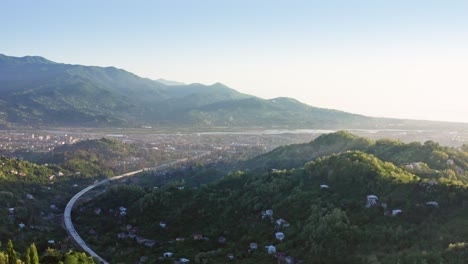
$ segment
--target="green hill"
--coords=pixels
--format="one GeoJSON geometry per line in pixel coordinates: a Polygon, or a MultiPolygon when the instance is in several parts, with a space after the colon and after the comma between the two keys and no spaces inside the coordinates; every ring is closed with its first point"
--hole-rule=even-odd
{"type": "Polygon", "coordinates": [[[245,162],[242,167],[248,169],[256,171],[264,171],[270,169],[289,169],[302,167],[308,161],[324,156],[351,150],[360,150],[374,155],[382,160],[390,162],[415,174],[421,177],[444,181],[453,181],[458,183],[468,184],[468,152],[462,148],[453,148],[442,146],[432,141],[428,141],[423,144],[416,142],[407,144],[397,140],[382,139],[375,141],[353,135],[345,131],[340,131],[335,133],[325,134],[308,143],[285,146],[282,146],[268,153],[256,157],[245,162]]]}
{"type": "MultiPolygon", "coordinates": [[[[234,173],[215,183],[196,189],[186,188],[182,190],[178,184],[170,184],[160,189],[146,189],[136,186],[115,187],[101,197],[82,207],[87,208],[99,207],[108,210],[124,206],[128,208],[126,216],[83,214],[76,219],[82,230],[95,229],[101,239],[88,238],[99,252],[111,261],[131,262],[143,254],[149,257],[150,261],[158,259],[165,252],[173,252],[175,259],[185,257],[196,263],[228,263],[228,254],[233,254],[232,263],[284,263],[286,256],[308,263],[463,263],[468,255],[468,249],[465,244],[468,230],[463,223],[467,219],[468,188],[450,183],[433,184],[389,162],[385,162],[372,155],[359,151],[350,151],[317,159],[296,170],[272,171],[262,174],[234,173]],[[156,246],[148,248],[130,238],[114,239],[119,232],[125,234],[133,232],[141,238],[158,241],[156,246]],[[367,206],[367,195],[377,195],[379,201],[373,206],[367,206]],[[281,255],[268,254],[265,246],[274,245],[281,255]],[[286,237],[281,241],[274,236],[279,231],[286,237]],[[254,242],[258,244],[258,250],[249,249],[249,245],[254,242]],[[193,238],[193,234],[201,234],[205,239],[198,240],[193,238]],[[168,224],[164,229],[160,227],[161,220],[168,224]],[[280,218],[288,221],[280,224],[275,224],[280,218]],[[436,201],[438,205],[427,205],[428,201],[436,201]],[[271,209],[273,214],[271,218],[265,212],[271,209]],[[325,183],[329,188],[321,188],[325,183]],[[130,231],[133,226],[138,228],[130,231]]],[[[173,263],[172,259],[160,260],[162,263],[173,263]]]]}

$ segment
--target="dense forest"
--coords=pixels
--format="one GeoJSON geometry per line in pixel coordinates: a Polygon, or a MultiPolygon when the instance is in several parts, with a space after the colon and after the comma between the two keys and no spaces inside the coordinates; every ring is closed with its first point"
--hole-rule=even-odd
{"type": "Polygon", "coordinates": [[[468,146],[465,145],[459,148],[453,148],[442,146],[437,143],[432,141],[428,141],[423,144],[418,142],[414,142],[407,144],[397,140],[389,139],[372,140],[354,135],[345,131],[341,131],[334,133],[321,135],[310,143],[282,146],[268,153],[256,157],[246,162],[242,166],[243,169],[255,171],[264,171],[270,169],[285,169],[300,168],[307,162],[316,158],[341,152],[351,150],[359,150],[373,155],[384,161],[388,161],[417,175],[424,178],[428,178],[437,179],[441,181],[450,181],[456,184],[468,184],[468,150],[468,146]]]}
{"type": "Polygon", "coordinates": [[[309,144],[282,147],[255,159],[263,162],[264,172],[255,169],[231,173],[212,183],[191,187],[181,182],[167,184],[160,188],[132,185],[115,186],[99,197],[80,207],[76,220],[80,232],[103,257],[114,263],[131,263],[142,259],[160,263],[171,263],[176,259],[186,258],[197,263],[361,263],[464,263],[468,256],[466,219],[468,219],[468,191],[465,175],[468,154],[465,150],[443,147],[434,142],[404,144],[393,140],[371,140],[357,137],[345,131],[319,137],[309,144]],[[126,208],[125,215],[118,214],[119,208],[126,208]],[[104,212],[96,215],[96,207],[104,212]]]}

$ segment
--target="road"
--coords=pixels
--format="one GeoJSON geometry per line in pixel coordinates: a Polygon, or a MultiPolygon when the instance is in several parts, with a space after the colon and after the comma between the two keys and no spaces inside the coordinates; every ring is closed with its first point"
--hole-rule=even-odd
{"type": "Polygon", "coordinates": [[[70,200],[65,208],[64,215],[64,219],[65,227],[68,232],[78,245],[91,256],[97,259],[102,263],[108,264],[110,263],[106,261],[90,248],[88,247],[84,241],[77,232],[73,225],[72,221],[71,216],[72,209],[76,201],[87,192],[94,188],[107,183],[111,181],[120,179],[124,177],[132,176],[145,170],[155,170],[165,168],[188,160],[186,159],[182,159],[174,161],[152,168],[142,169],[130,172],[107,179],[101,181],[95,184],[89,186],[83,189],[70,199],[70,200]]]}

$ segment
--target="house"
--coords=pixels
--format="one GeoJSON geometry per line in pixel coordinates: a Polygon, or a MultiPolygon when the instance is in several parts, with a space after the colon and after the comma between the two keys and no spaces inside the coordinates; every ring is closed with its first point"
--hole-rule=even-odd
{"type": "Polygon", "coordinates": [[[73,184],[73,187],[78,187],[78,184],[73,184]]]}
{"type": "Polygon", "coordinates": [[[196,240],[202,240],[203,239],[203,235],[202,234],[196,233],[197,234],[193,234],[193,239],[196,240]]]}
{"type": "Polygon", "coordinates": [[[430,202],[426,202],[426,205],[435,206],[433,207],[438,207],[439,205],[439,203],[435,201],[428,201],[430,202]]]}
{"type": "Polygon", "coordinates": [[[448,166],[454,165],[454,161],[451,159],[447,159],[446,163],[447,163],[448,166]]]}
{"type": "Polygon", "coordinates": [[[224,236],[220,236],[219,238],[218,236],[218,243],[223,244],[227,243],[226,242],[226,238],[224,236]]]}
{"type": "Polygon", "coordinates": [[[385,209],[387,208],[387,203],[381,203],[381,207],[385,209]]]}
{"type": "Polygon", "coordinates": [[[286,264],[294,264],[295,262],[293,257],[291,256],[286,256],[284,260],[286,264]]]}
{"type": "Polygon", "coordinates": [[[273,210],[270,209],[265,211],[266,216],[271,217],[269,218],[273,217],[273,210]]]}
{"type": "Polygon", "coordinates": [[[95,208],[94,213],[98,215],[103,211],[99,208],[95,208]]]}
{"type": "Polygon", "coordinates": [[[258,248],[258,244],[256,243],[250,243],[249,248],[250,246],[250,249],[254,250],[258,248]]]}
{"type": "Polygon", "coordinates": [[[27,194],[26,197],[28,199],[34,199],[33,195],[29,194],[27,194]]]}
{"type": "Polygon", "coordinates": [[[26,227],[26,225],[22,223],[21,223],[17,226],[21,229],[22,229],[26,227]]]}
{"type": "Polygon", "coordinates": [[[275,223],[276,227],[280,228],[282,228],[280,227],[285,228],[290,226],[289,222],[283,219],[279,219],[275,221],[275,223]]]}
{"type": "Polygon", "coordinates": [[[267,250],[268,254],[275,254],[276,252],[276,247],[272,245],[268,245],[270,246],[265,246],[265,247],[267,250]]]}
{"type": "Polygon", "coordinates": [[[173,255],[173,253],[171,252],[165,252],[163,255],[164,258],[171,258],[173,255]]]}
{"type": "Polygon", "coordinates": [[[183,237],[177,237],[176,240],[177,242],[181,242],[185,240],[185,238],[183,237]]]}
{"type": "Polygon", "coordinates": [[[150,259],[146,256],[141,256],[140,259],[140,263],[143,263],[148,261],[150,259]]]}
{"type": "Polygon", "coordinates": [[[187,263],[191,261],[185,258],[182,258],[178,260],[182,263],[187,263]]]}
{"type": "Polygon", "coordinates": [[[127,234],[123,232],[119,232],[121,233],[117,233],[119,234],[117,235],[119,239],[123,239],[127,238],[127,234]]]}
{"type": "Polygon", "coordinates": [[[48,244],[53,245],[55,244],[55,241],[53,240],[48,240],[48,244]]]}
{"type": "Polygon", "coordinates": [[[148,240],[145,238],[140,236],[136,236],[136,241],[138,244],[142,244],[146,242],[148,240]]]}
{"type": "Polygon", "coordinates": [[[321,186],[320,184],[320,189],[329,189],[329,186],[324,184],[322,184],[321,186]]]}
{"type": "Polygon", "coordinates": [[[9,209],[9,214],[12,215],[15,213],[15,208],[9,208],[8,211],[9,209]]]}
{"type": "Polygon", "coordinates": [[[227,257],[229,260],[234,260],[235,257],[233,253],[229,253],[228,252],[227,257]]]}
{"type": "Polygon", "coordinates": [[[127,208],[126,208],[122,206],[119,207],[120,214],[121,216],[125,216],[127,213],[127,208]]]}
{"type": "Polygon", "coordinates": [[[376,195],[367,195],[367,200],[366,207],[368,208],[377,204],[378,198],[376,195]]]}
{"type": "Polygon", "coordinates": [[[394,216],[398,214],[402,213],[402,210],[398,209],[394,209],[393,211],[392,209],[392,216],[394,216]]]}
{"type": "Polygon", "coordinates": [[[156,242],[157,241],[151,240],[147,240],[144,242],[144,246],[149,247],[151,248],[155,246],[156,242]]]}
{"type": "Polygon", "coordinates": [[[262,211],[261,213],[262,219],[268,218],[272,218],[273,216],[273,210],[269,209],[269,210],[262,211]]]}
{"type": "Polygon", "coordinates": [[[275,235],[276,239],[280,240],[281,242],[285,237],[284,233],[280,232],[277,232],[275,235]]]}
{"type": "Polygon", "coordinates": [[[166,228],[167,226],[167,224],[165,222],[161,221],[160,220],[159,226],[162,228],[166,228]]]}
{"type": "Polygon", "coordinates": [[[50,205],[50,208],[54,210],[58,210],[58,207],[55,205],[50,205]]]}

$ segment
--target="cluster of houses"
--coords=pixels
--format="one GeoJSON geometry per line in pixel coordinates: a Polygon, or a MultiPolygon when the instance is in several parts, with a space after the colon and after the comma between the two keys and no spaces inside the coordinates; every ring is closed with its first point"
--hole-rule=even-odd
{"type": "MultiPolygon", "coordinates": [[[[367,195],[366,206],[368,208],[379,205],[378,204],[378,197],[375,195],[367,195]]],[[[389,215],[391,214],[393,216],[397,215],[403,212],[401,209],[392,209],[394,210],[389,210],[384,212],[385,215],[389,215]]],[[[428,206],[436,207],[438,208],[439,207],[439,203],[435,201],[430,201],[425,203],[428,206]]],[[[385,203],[380,203],[380,206],[385,209],[387,209],[387,204],[385,203]]]]}
{"type": "MultiPolygon", "coordinates": [[[[280,218],[275,220],[273,217],[274,213],[272,209],[269,209],[261,212],[261,216],[262,220],[268,220],[276,226],[274,226],[275,232],[275,237],[278,241],[282,242],[285,238],[285,234],[280,231],[290,226],[290,224],[287,220],[280,218]]],[[[286,254],[282,252],[277,252],[275,245],[266,245],[265,248],[268,254],[274,255],[277,259],[278,263],[294,264],[296,262],[292,256],[286,256],[286,254]]],[[[257,243],[250,243],[249,247],[250,247],[249,251],[255,250],[259,247],[257,243]]]]}
{"type": "Polygon", "coordinates": [[[128,231],[124,232],[121,232],[117,234],[118,239],[134,239],[137,243],[146,247],[152,248],[156,245],[156,241],[154,240],[148,239],[141,236],[137,235],[138,229],[138,227],[133,227],[130,225],[128,225],[124,228],[128,231]]]}

